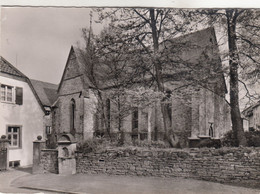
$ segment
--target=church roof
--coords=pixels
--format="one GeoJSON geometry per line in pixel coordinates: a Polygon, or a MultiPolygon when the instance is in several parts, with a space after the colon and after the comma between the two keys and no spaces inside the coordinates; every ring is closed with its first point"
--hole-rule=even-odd
{"type": "MultiPolygon", "coordinates": [[[[160,51],[164,52],[164,54],[176,59],[176,55],[180,59],[181,59],[179,63],[187,61],[188,63],[193,65],[193,66],[178,69],[174,69],[174,73],[176,73],[167,79],[167,73],[173,73],[170,71],[166,71],[165,79],[173,80],[178,79],[178,77],[183,77],[181,73],[189,72],[189,70],[195,66],[197,66],[196,69],[201,70],[206,65],[209,70],[210,68],[209,64],[214,60],[214,63],[211,64],[211,66],[215,66],[216,69],[222,69],[222,66],[218,51],[218,47],[215,32],[213,27],[205,29],[174,38],[165,42],[160,45],[160,51]],[[205,51],[206,58],[209,51],[209,57],[206,59],[202,59],[202,55],[205,51]],[[199,61],[206,60],[203,64],[199,61]],[[169,49],[163,49],[167,47],[169,49]]],[[[88,88],[88,87],[95,88],[86,70],[86,59],[84,59],[84,52],[76,47],[72,46],[69,55],[67,62],[59,87],[60,89],[65,74],[70,56],[70,55],[75,54],[76,59],[77,63],[77,68],[79,68],[80,72],[84,72],[81,76],[85,87],[88,88]]],[[[106,77],[106,69],[101,69],[104,67],[100,66],[101,67],[95,67],[95,76],[98,87],[104,89],[111,88],[113,84],[109,82],[108,78],[104,83],[104,77],[106,77]]],[[[221,77],[225,92],[226,90],[227,92],[222,70],[219,71],[221,77]]]]}
{"type": "Polygon", "coordinates": [[[69,63],[70,60],[72,56],[75,56],[76,60],[75,67],[73,68],[78,69],[79,72],[83,72],[78,76],[80,76],[83,83],[83,86],[85,90],[89,87],[93,87],[93,85],[90,81],[88,77],[88,75],[86,75],[86,67],[84,63],[84,58],[82,57],[83,55],[79,49],[72,45],[70,49],[68,57],[63,73],[61,80],[58,86],[57,91],[59,93],[61,86],[65,78],[66,71],[68,67],[69,63]]]}
{"type": "Polygon", "coordinates": [[[58,86],[58,85],[50,83],[37,80],[30,79],[31,82],[35,90],[41,101],[44,106],[50,106],[54,103],[58,96],[57,92],[58,86]]]}

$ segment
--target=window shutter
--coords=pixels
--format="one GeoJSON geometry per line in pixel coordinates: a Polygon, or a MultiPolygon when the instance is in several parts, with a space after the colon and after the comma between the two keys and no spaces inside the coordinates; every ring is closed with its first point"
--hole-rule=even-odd
{"type": "Polygon", "coordinates": [[[23,104],[23,88],[19,87],[16,87],[16,104],[21,105],[23,104]]]}

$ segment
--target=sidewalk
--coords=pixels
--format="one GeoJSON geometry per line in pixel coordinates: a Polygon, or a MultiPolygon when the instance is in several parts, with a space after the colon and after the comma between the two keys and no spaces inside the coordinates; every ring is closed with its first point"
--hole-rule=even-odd
{"type": "Polygon", "coordinates": [[[206,193],[215,194],[245,194],[243,193],[252,194],[260,194],[260,190],[256,190],[247,188],[225,185],[217,183],[187,179],[173,178],[138,177],[126,176],[118,176],[96,175],[91,175],[79,174],[66,176],[54,174],[40,174],[36,175],[26,174],[25,175],[16,179],[12,182],[11,186],[29,189],[36,189],[41,192],[48,191],[52,191],[56,193],[76,193],[99,194],[162,194],[168,193],[181,194],[202,194],[206,193]]]}

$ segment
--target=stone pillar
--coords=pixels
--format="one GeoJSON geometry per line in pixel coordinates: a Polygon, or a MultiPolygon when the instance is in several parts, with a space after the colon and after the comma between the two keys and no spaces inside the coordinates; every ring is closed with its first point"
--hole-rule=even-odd
{"type": "Polygon", "coordinates": [[[198,91],[194,91],[194,93],[192,95],[192,116],[191,120],[192,124],[191,129],[191,137],[194,138],[198,138],[199,134],[200,136],[199,123],[199,109],[200,105],[199,98],[199,93],[198,91]]]}
{"type": "Polygon", "coordinates": [[[200,90],[199,96],[200,94],[199,101],[199,129],[200,133],[199,134],[203,136],[206,136],[207,135],[206,124],[206,90],[202,88],[200,90]]]}
{"type": "Polygon", "coordinates": [[[42,167],[40,166],[41,154],[41,150],[46,148],[46,142],[42,140],[41,141],[42,137],[40,136],[38,136],[36,141],[33,142],[33,166],[32,170],[33,174],[42,173],[42,167]]]}
{"type": "Polygon", "coordinates": [[[94,127],[95,118],[94,116],[96,113],[96,105],[94,101],[90,101],[92,100],[89,98],[84,98],[83,105],[84,110],[83,123],[83,139],[85,140],[89,139],[93,139],[94,127]]]}
{"type": "Polygon", "coordinates": [[[209,131],[210,123],[213,123],[213,134],[214,132],[215,125],[214,120],[214,113],[215,109],[214,98],[214,93],[208,90],[206,90],[206,124],[205,135],[208,136],[209,136],[209,131]]]}
{"type": "Polygon", "coordinates": [[[8,170],[9,166],[9,140],[5,138],[7,137],[4,135],[0,138],[0,150],[2,149],[6,149],[6,170],[8,170]]]}

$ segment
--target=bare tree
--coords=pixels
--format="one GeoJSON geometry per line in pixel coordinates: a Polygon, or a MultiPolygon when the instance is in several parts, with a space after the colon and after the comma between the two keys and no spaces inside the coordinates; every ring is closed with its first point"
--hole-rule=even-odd
{"type": "Polygon", "coordinates": [[[250,94],[247,83],[249,82],[254,83],[258,82],[259,74],[259,31],[259,25],[260,13],[258,10],[248,9],[211,9],[209,10],[196,10],[190,11],[194,13],[199,13],[200,17],[208,18],[204,20],[204,24],[208,22],[212,25],[217,24],[225,30],[223,35],[227,38],[228,47],[226,55],[228,60],[229,67],[230,97],[231,116],[232,124],[232,129],[234,133],[236,140],[236,146],[241,145],[246,146],[246,140],[244,134],[240,111],[239,102],[239,82],[242,83],[246,90],[246,96],[252,100],[255,95],[250,94]]]}
{"type": "MultiPolygon", "coordinates": [[[[166,86],[168,82],[177,80],[183,84],[173,90],[175,90],[192,92],[194,87],[189,86],[199,85],[210,90],[209,84],[204,84],[210,79],[212,79],[212,66],[206,67],[205,63],[201,69],[199,61],[197,66],[194,66],[194,62],[191,62],[183,57],[179,57],[183,51],[187,51],[187,48],[192,49],[197,49],[202,50],[199,45],[191,45],[192,40],[186,39],[186,41],[172,40],[176,37],[180,35],[186,34],[196,29],[196,23],[200,22],[199,20],[194,22],[192,21],[186,16],[190,12],[179,9],[154,9],[156,8],[142,9],[129,8],[125,9],[119,8],[110,10],[98,9],[99,17],[100,15],[99,21],[101,22],[106,19],[110,20],[110,26],[116,34],[120,34],[120,40],[125,43],[129,43],[138,45],[136,48],[141,55],[136,53],[139,58],[139,65],[141,65],[146,74],[146,81],[149,76],[150,85],[156,86],[155,88],[158,92],[171,94],[170,89],[166,86]],[[203,76],[193,76],[196,75],[201,75],[203,69],[203,76]],[[186,87],[188,90],[181,90],[186,87]],[[211,73],[206,74],[207,71],[211,73]]],[[[171,104],[163,102],[166,99],[161,99],[160,111],[155,105],[156,112],[161,111],[163,118],[165,137],[171,146],[175,146],[178,142],[173,130],[172,131],[170,105],[171,104]]],[[[215,72],[223,73],[222,69],[215,70],[215,72]]],[[[206,59],[208,54],[205,51],[204,55],[206,59]]]]}

